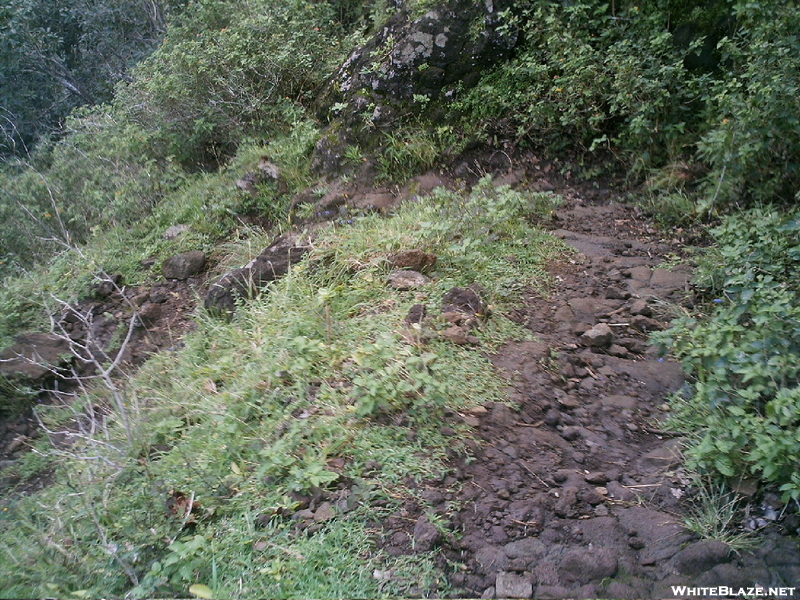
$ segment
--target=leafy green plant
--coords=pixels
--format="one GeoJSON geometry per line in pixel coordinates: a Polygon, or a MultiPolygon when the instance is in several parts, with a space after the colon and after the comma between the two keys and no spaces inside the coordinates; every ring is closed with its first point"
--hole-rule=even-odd
{"type": "Polygon", "coordinates": [[[800,272],[800,214],[784,215],[768,207],[727,218],[714,232],[720,247],[702,267],[699,281],[711,286],[708,291],[718,296],[711,304],[710,313],[706,319],[683,318],[673,322],[673,328],[653,338],[672,350],[694,380],[693,386],[676,403],[677,421],[697,434],[696,443],[687,452],[691,465],[726,477],[755,476],[778,485],[787,497],[800,498],[800,489],[796,466],[800,453],[800,439],[796,436],[800,421],[800,306],[797,283],[800,272]]]}

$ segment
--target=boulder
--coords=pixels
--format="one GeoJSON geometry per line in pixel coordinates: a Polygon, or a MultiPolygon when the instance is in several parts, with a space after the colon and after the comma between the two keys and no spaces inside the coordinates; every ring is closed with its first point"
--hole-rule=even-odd
{"type": "Polygon", "coordinates": [[[430,99],[454,94],[458,87],[467,88],[476,84],[486,69],[510,57],[521,38],[518,27],[509,27],[503,12],[517,4],[512,0],[489,0],[482,2],[467,0],[450,0],[440,3],[427,13],[413,20],[405,10],[400,10],[365,44],[352,53],[333,77],[317,101],[317,114],[322,122],[333,122],[317,144],[313,165],[317,172],[338,171],[344,164],[344,154],[349,143],[374,144],[374,130],[391,131],[404,115],[424,112],[428,103],[417,101],[422,97],[430,99]],[[370,127],[363,127],[366,114],[370,127]]]}

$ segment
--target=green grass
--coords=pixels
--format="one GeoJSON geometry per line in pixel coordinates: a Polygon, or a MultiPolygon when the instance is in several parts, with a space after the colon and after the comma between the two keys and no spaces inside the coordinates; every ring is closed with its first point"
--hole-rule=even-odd
{"type": "Polygon", "coordinates": [[[198,330],[186,337],[183,351],[155,356],[127,383],[126,396],[135,442],[128,446],[117,414],[109,415],[108,426],[69,450],[73,458],[61,457],[56,483],[39,494],[15,500],[2,515],[4,528],[0,538],[0,591],[2,596],[100,597],[104,596],[187,597],[191,585],[207,585],[216,597],[328,598],[446,594],[446,582],[435,566],[435,552],[394,558],[379,552],[380,522],[415,493],[409,481],[443,480],[451,453],[464,452],[463,441],[471,432],[458,424],[455,438],[440,433],[445,408],[459,410],[505,398],[505,384],[494,371],[489,356],[506,338],[524,339],[527,333],[502,315],[520,302],[523,291],[547,289],[546,266],[565,251],[561,243],[531,226],[527,220],[535,206],[558,198],[522,195],[505,188],[495,189],[487,179],[468,196],[439,191],[431,197],[405,204],[391,217],[366,216],[349,225],[329,227],[316,238],[311,255],[257,299],[241,307],[230,323],[197,314],[198,330]],[[480,329],[481,349],[458,347],[432,334],[429,341],[404,338],[404,318],[411,304],[426,302],[434,316],[447,289],[474,283],[482,285],[495,312],[480,329]],[[437,253],[439,262],[430,285],[416,293],[387,289],[388,254],[411,247],[437,253]],[[297,531],[285,515],[295,508],[294,494],[308,494],[319,488],[328,489],[337,514],[314,533],[297,531]],[[195,524],[188,525],[167,510],[166,501],[177,491],[200,502],[195,524]],[[353,511],[343,512],[335,500],[350,493],[353,511]],[[381,463],[379,471],[366,471],[369,460],[381,463]]]}
{"type": "Polygon", "coordinates": [[[253,171],[263,155],[278,163],[288,190],[298,190],[309,183],[308,155],[318,132],[310,122],[302,121],[289,134],[275,139],[268,147],[254,143],[244,143],[231,164],[219,172],[188,175],[143,218],[133,223],[120,223],[103,231],[98,230],[85,244],[65,249],[37,268],[4,278],[0,296],[0,348],[11,345],[15,334],[33,329],[47,329],[49,325],[47,314],[52,311],[53,295],[64,301],[73,302],[87,295],[97,276],[103,273],[122,273],[125,284],[131,286],[154,282],[160,278],[160,263],[175,253],[198,249],[211,253],[212,260],[228,258],[234,260],[247,253],[248,239],[250,248],[258,247],[256,254],[267,245],[264,232],[243,222],[241,216],[250,211],[271,222],[275,232],[288,225],[290,193],[282,194],[267,184],[254,196],[237,189],[235,181],[249,171],[253,171]],[[189,230],[174,240],[163,239],[168,227],[178,224],[189,225],[189,230]],[[152,269],[143,268],[141,262],[152,258],[156,262],[152,269]],[[226,239],[229,245],[217,248],[220,241],[226,239]],[[231,250],[231,245],[239,247],[238,253],[231,250]]]}

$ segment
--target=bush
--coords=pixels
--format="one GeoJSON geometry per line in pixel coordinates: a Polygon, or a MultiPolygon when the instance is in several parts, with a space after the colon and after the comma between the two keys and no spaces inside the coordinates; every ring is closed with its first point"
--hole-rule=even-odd
{"type": "Polygon", "coordinates": [[[717,297],[713,302],[714,308],[708,318],[701,320],[684,318],[674,323],[673,328],[654,337],[662,344],[672,349],[695,381],[676,403],[678,422],[696,433],[696,443],[689,451],[690,462],[699,468],[727,477],[758,477],[767,482],[778,484],[787,497],[800,498],[800,477],[796,469],[800,455],[800,321],[800,211],[785,216],[770,207],[730,217],[713,231],[720,248],[701,270],[701,279],[717,297]]]}
{"type": "Polygon", "coordinates": [[[637,175],[675,163],[702,161],[706,173],[700,210],[707,213],[758,201],[791,201],[800,188],[800,44],[796,34],[800,26],[797,3],[757,3],[744,0],[692,3],[682,0],[630,2],[607,3],[595,0],[566,3],[533,3],[516,15],[506,12],[507,27],[519,27],[526,38],[518,57],[481,79],[481,83],[455,103],[468,129],[512,139],[514,146],[525,141],[554,153],[575,152],[583,157],[602,150],[637,175]]]}
{"type": "Polygon", "coordinates": [[[229,157],[244,136],[270,136],[273,132],[287,129],[298,119],[298,107],[309,103],[315,91],[339,63],[347,50],[345,39],[346,27],[338,20],[341,15],[352,21],[350,11],[327,2],[313,3],[290,0],[279,2],[207,1],[193,3],[171,29],[159,50],[136,68],[134,84],[118,88],[117,106],[148,132],[149,143],[155,156],[172,157],[189,169],[212,168],[229,157]]]}

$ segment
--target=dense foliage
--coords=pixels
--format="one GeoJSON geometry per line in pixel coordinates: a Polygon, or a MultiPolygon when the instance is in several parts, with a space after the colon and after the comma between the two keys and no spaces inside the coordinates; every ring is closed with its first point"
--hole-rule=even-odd
{"type": "Polygon", "coordinates": [[[78,0],[1,0],[0,8],[0,155],[17,154],[26,155],[43,136],[60,133],[63,122],[71,110],[77,106],[111,100],[115,83],[129,79],[128,70],[156,47],[165,32],[167,14],[183,5],[183,0],[118,0],[110,1],[78,0]]]}
{"type": "Polygon", "coordinates": [[[800,39],[800,13],[796,2],[756,3],[745,0],[690,2],[673,0],[610,3],[595,1],[562,3],[536,2],[523,11],[524,17],[509,15],[509,27],[520,26],[527,40],[518,57],[482,80],[459,104],[471,123],[482,125],[488,133],[510,138],[516,144],[526,141],[553,151],[576,153],[584,158],[595,150],[614,157],[634,173],[645,174],[681,161],[699,162],[705,174],[699,193],[700,211],[758,200],[791,201],[800,187],[800,39]]]}
{"type": "Polygon", "coordinates": [[[677,421],[682,426],[697,432],[697,444],[689,452],[695,465],[730,478],[750,476],[779,484],[787,496],[800,499],[800,472],[796,469],[800,458],[800,278],[800,213],[781,214],[773,208],[751,210],[729,218],[713,231],[718,246],[702,267],[700,283],[705,283],[708,292],[716,294],[710,316],[702,319],[686,318],[677,321],[672,329],[656,337],[673,350],[696,382],[676,399],[677,421]]]}

